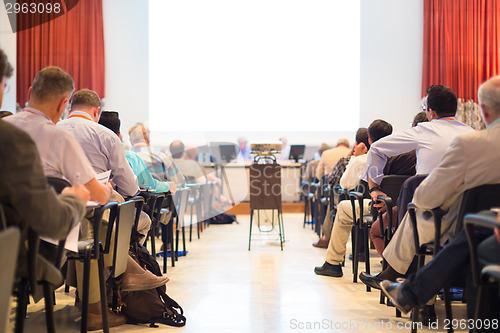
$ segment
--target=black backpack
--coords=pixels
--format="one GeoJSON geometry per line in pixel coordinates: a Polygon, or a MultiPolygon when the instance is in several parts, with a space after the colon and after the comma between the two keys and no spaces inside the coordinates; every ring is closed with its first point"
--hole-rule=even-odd
{"type": "MultiPolygon", "coordinates": [[[[186,320],[181,306],[166,294],[166,285],[153,289],[141,291],[121,292],[122,311],[126,316],[129,323],[150,323],[150,327],[157,327],[154,323],[160,323],[171,326],[180,327],[186,325],[186,320]]],[[[141,266],[158,276],[162,276],[161,270],[156,260],[148,251],[145,247],[134,241],[138,238],[133,229],[132,244],[129,254],[141,266]]]]}

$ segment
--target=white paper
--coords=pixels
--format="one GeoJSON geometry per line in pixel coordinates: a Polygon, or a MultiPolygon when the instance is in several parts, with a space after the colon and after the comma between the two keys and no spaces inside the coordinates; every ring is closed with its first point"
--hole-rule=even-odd
{"type": "Polygon", "coordinates": [[[111,170],[109,170],[104,172],[103,172],[96,175],[96,178],[98,182],[105,185],[106,184],[109,182],[109,178],[111,173],[111,170]]]}
{"type": "MultiPolygon", "coordinates": [[[[78,223],[71,229],[67,236],[65,244],[65,249],[74,252],[78,252],[78,243],[79,237],[80,223],[78,223]]],[[[56,240],[48,237],[40,237],[40,239],[52,244],[57,245],[60,243],[56,240]]]]}

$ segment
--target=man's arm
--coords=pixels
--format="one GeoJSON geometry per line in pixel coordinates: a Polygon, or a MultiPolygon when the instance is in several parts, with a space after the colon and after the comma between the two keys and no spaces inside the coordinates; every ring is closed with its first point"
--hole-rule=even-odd
{"type": "Polygon", "coordinates": [[[466,190],[465,181],[466,163],[463,143],[463,139],[456,137],[452,142],[439,165],[420,185],[416,190],[412,201],[419,207],[425,209],[431,209],[436,207],[440,207],[446,209],[466,190]]]}
{"type": "Polygon", "coordinates": [[[389,157],[395,156],[404,153],[417,149],[419,142],[418,135],[419,137],[420,131],[416,128],[412,128],[405,131],[387,136],[379,140],[371,145],[368,154],[366,175],[369,183],[371,178],[373,184],[379,185],[381,182],[384,175],[383,171],[389,157]]]}
{"type": "Polygon", "coordinates": [[[362,155],[360,156],[351,158],[347,166],[345,171],[340,180],[340,186],[344,189],[349,190],[354,188],[359,182],[361,177],[365,171],[366,167],[366,156],[362,155]]]}
{"type": "Polygon", "coordinates": [[[117,192],[124,197],[135,196],[139,191],[138,181],[136,176],[133,172],[125,157],[125,151],[122,144],[117,136],[114,135],[109,137],[109,141],[106,142],[108,153],[108,167],[111,171],[113,181],[117,187],[117,192]]]}

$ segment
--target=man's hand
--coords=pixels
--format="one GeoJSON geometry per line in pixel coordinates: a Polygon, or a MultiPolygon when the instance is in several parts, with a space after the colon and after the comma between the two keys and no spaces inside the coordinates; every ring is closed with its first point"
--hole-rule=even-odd
{"type": "Polygon", "coordinates": [[[68,187],[64,188],[62,192],[60,193],[65,194],[72,194],[76,195],[81,198],[82,202],[86,205],[90,198],[90,193],[84,185],[77,185],[79,186],[68,187]]]}
{"type": "MultiPolygon", "coordinates": [[[[373,202],[377,202],[379,196],[387,196],[385,193],[379,190],[375,190],[370,193],[373,202]]],[[[378,202],[380,203],[375,203],[373,206],[378,208],[378,212],[381,213],[385,212],[386,211],[386,207],[385,202],[381,201],[378,202]]]]}
{"type": "Polygon", "coordinates": [[[173,196],[175,194],[177,190],[177,186],[175,182],[170,181],[166,182],[169,184],[169,190],[173,196]]]}

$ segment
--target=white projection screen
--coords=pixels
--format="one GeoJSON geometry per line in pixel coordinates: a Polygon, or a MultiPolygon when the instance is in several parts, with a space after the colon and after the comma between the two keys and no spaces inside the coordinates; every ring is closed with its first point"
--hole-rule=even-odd
{"type": "Polygon", "coordinates": [[[152,131],[188,130],[197,132],[252,131],[284,132],[325,131],[355,131],[359,126],[360,36],[360,0],[149,0],[149,124],[152,131]]]}

